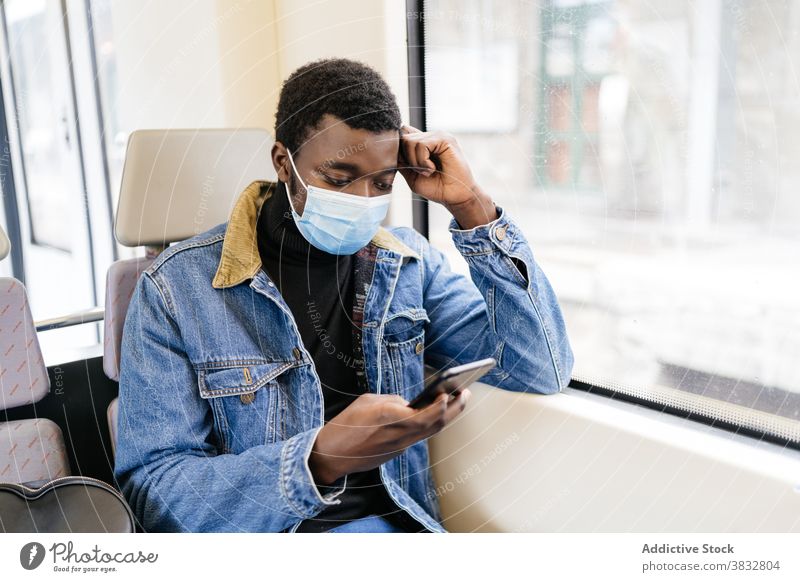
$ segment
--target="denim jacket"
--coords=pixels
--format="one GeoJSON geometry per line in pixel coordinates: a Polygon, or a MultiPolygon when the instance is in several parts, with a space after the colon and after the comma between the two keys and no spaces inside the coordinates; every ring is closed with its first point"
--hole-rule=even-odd
{"type": "MultiPolygon", "coordinates": [[[[310,355],[304,347],[290,309],[261,265],[255,227],[262,202],[274,191],[272,183],[254,182],[239,196],[228,222],[165,249],[137,281],[125,322],[121,352],[118,429],[114,476],[145,531],[238,532],[293,531],[303,520],[336,503],[346,484],[346,475],[329,486],[316,486],[307,460],[324,419],[321,385],[310,355]]],[[[411,227],[381,228],[369,243],[374,263],[361,326],[364,369],[370,392],[412,398],[423,388],[424,364],[440,368],[493,356],[499,365],[481,381],[506,390],[546,394],[557,392],[569,383],[573,356],[556,296],[517,224],[498,206],[498,219],[465,231],[452,219],[449,228],[456,246],[469,265],[471,278],[452,272],[444,255],[411,227]]],[[[428,440],[422,440],[380,466],[380,477],[392,499],[431,532],[444,532],[429,463],[428,440]]]]}

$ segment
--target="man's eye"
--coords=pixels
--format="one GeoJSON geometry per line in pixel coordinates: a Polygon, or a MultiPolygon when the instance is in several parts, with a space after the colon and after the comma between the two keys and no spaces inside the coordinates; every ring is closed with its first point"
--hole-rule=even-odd
{"type": "Polygon", "coordinates": [[[379,183],[375,183],[375,185],[379,190],[388,192],[392,190],[393,184],[389,183],[381,183],[377,182],[379,183]]]}
{"type": "Polygon", "coordinates": [[[347,179],[337,179],[330,176],[325,175],[325,180],[331,184],[335,186],[342,187],[348,185],[351,181],[347,179]]]}

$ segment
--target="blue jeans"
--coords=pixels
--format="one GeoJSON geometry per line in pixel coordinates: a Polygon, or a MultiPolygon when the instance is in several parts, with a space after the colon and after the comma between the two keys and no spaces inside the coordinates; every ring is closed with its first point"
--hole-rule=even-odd
{"type": "Polygon", "coordinates": [[[382,517],[375,515],[371,515],[366,517],[354,520],[328,530],[327,533],[405,533],[404,530],[397,527],[382,517]]]}

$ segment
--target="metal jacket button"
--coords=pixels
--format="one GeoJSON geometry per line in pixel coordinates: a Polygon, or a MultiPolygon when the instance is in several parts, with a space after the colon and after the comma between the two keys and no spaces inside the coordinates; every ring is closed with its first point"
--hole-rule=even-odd
{"type": "Polygon", "coordinates": [[[416,344],[415,349],[416,354],[420,354],[423,352],[424,346],[422,342],[416,344]]]}
{"type": "Polygon", "coordinates": [[[292,351],[293,355],[296,360],[300,360],[301,358],[301,351],[298,347],[294,347],[292,351]]]}
{"type": "Polygon", "coordinates": [[[495,234],[497,238],[497,239],[501,241],[504,240],[506,233],[506,228],[504,227],[499,227],[495,230],[495,234]]]}
{"type": "Polygon", "coordinates": [[[243,404],[250,404],[254,401],[255,397],[255,392],[251,392],[249,393],[245,393],[240,396],[240,399],[243,404]]]}

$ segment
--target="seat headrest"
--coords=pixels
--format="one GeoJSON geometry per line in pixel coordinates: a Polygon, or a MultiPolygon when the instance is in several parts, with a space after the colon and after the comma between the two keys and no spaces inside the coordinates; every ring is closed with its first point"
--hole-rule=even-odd
{"type": "Polygon", "coordinates": [[[5,232],[0,225],[0,260],[4,259],[8,255],[10,251],[10,243],[8,238],[5,232]]]}
{"type": "Polygon", "coordinates": [[[239,194],[254,180],[276,181],[277,177],[271,161],[272,136],[265,129],[248,128],[244,129],[194,129],[136,130],[129,136],[115,223],[115,236],[120,243],[127,246],[162,246],[189,238],[226,221],[239,194]]]}

